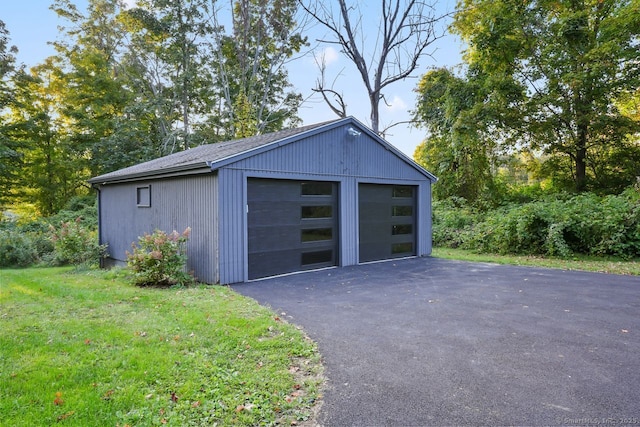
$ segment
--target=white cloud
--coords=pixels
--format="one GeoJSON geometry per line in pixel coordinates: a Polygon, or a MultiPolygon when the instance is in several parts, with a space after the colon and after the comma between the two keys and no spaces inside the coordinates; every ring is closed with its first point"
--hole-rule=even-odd
{"type": "Polygon", "coordinates": [[[137,0],[123,0],[125,10],[126,9],[132,8],[137,6],[137,0]]]}
{"type": "Polygon", "coordinates": [[[332,47],[330,46],[325,48],[319,53],[314,54],[315,62],[321,65],[324,60],[324,64],[327,66],[338,61],[339,59],[339,53],[332,47]]]}
{"type": "Polygon", "coordinates": [[[394,112],[405,112],[407,109],[407,105],[402,98],[397,95],[393,95],[395,96],[390,100],[383,100],[383,105],[385,110],[391,113],[394,112]]]}

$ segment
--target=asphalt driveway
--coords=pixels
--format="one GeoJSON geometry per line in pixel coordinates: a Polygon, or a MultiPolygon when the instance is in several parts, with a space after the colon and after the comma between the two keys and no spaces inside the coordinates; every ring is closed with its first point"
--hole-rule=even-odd
{"type": "Polygon", "coordinates": [[[416,258],[306,273],[236,285],[232,288],[270,307],[290,321],[303,327],[310,337],[317,342],[324,359],[328,383],[318,421],[323,426],[530,425],[640,425],[640,278],[634,277],[451,261],[433,258],[416,258]]]}

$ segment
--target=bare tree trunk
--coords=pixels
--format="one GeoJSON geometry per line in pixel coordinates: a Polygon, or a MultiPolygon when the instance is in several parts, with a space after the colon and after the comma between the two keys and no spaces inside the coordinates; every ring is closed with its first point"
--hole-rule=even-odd
{"type": "MultiPolygon", "coordinates": [[[[419,60],[428,54],[425,49],[445,34],[445,28],[438,29],[439,22],[448,15],[437,15],[434,5],[423,1],[413,0],[382,0],[378,37],[371,37],[377,44],[366,46],[363,30],[365,18],[357,5],[348,5],[346,0],[338,0],[340,11],[339,16],[333,16],[332,11],[322,2],[300,0],[300,3],[307,13],[328,30],[332,38],[318,41],[337,45],[355,66],[360,75],[369,97],[371,127],[375,132],[380,133],[380,120],[379,105],[386,87],[409,76],[417,69],[419,60]],[[369,62],[364,58],[372,58],[369,62]]],[[[339,110],[329,102],[329,97],[335,97],[336,91],[318,83],[314,91],[321,93],[323,98],[334,112],[340,116],[339,110]]]]}

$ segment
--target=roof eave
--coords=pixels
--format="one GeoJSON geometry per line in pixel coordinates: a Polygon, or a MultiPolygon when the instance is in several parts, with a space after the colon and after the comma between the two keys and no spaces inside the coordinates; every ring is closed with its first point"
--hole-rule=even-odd
{"type": "Polygon", "coordinates": [[[200,162],[202,163],[187,165],[170,167],[151,171],[129,174],[104,179],[100,176],[89,179],[88,182],[93,185],[101,185],[116,184],[151,179],[166,178],[173,177],[177,175],[188,175],[209,173],[213,170],[208,167],[208,162],[200,162]]]}

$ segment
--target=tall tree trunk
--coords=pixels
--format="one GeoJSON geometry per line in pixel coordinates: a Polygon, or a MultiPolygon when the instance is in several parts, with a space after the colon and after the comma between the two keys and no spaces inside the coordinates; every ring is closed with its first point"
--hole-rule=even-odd
{"type": "Polygon", "coordinates": [[[586,190],[586,160],[587,150],[586,146],[587,138],[587,134],[586,125],[579,125],[575,161],[575,187],[576,191],[581,192],[586,190]]]}
{"type": "Polygon", "coordinates": [[[379,134],[379,106],[380,98],[379,91],[374,91],[369,94],[371,110],[370,116],[371,122],[371,127],[373,131],[377,134],[379,134]]]}

